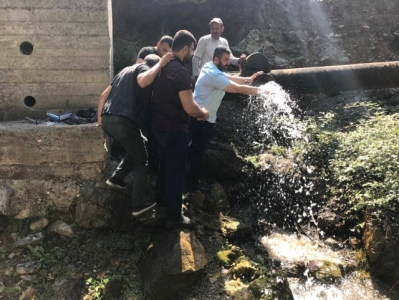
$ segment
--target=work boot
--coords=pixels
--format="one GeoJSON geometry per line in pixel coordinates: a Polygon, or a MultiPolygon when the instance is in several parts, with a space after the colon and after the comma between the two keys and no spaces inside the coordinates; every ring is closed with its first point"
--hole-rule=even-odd
{"type": "Polygon", "coordinates": [[[133,216],[137,216],[143,213],[152,208],[156,205],[156,202],[151,201],[147,201],[136,205],[133,205],[133,210],[132,214],[133,216]]]}
{"type": "Polygon", "coordinates": [[[106,184],[112,187],[120,189],[125,189],[127,186],[127,184],[122,180],[115,177],[110,177],[106,182],[106,184]]]}
{"type": "Polygon", "coordinates": [[[165,225],[166,228],[170,229],[174,228],[189,229],[195,230],[196,228],[196,222],[187,217],[183,215],[180,216],[182,217],[176,220],[168,220],[166,224],[165,225]]]}

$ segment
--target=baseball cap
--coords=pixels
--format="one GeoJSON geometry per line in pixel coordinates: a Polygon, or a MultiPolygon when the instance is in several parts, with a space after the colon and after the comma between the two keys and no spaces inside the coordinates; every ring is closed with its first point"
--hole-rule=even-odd
{"type": "Polygon", "coordinates": [[[209,25],[211,25],[213,23],[217,23],[223,26],[223,23],[221,19],[219,18],[214,18],[210,21],[209,25]]]}

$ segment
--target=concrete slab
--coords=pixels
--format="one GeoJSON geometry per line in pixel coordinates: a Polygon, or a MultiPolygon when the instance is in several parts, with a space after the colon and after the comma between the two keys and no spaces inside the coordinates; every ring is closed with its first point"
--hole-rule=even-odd
{"type": "Polygon", "coordinates": [[[75,125],[57,124],[50,122],[37,125],[29,121],[14,121],[0,123],[0,179],[33,179],[37,180],[58,178],[59,179],[90,180],[95,182],[101,180],[105,169],[106,153],[104,146],[104,135],[102,129],[94,124],[75,125]]]}

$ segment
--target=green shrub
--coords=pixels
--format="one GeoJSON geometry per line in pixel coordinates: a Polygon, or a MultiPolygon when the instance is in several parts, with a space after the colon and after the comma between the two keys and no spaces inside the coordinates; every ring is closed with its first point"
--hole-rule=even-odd
{"type": "Polygon", "coordinates": [[[338,198],[347,201],[349,205],[349,211],[358,211],[364,208],[369,207],[382,208],[393,202],[397,203],[399,194],[399,124],[397,115],[377,115],[366,119],[360,120],[359,123],[353,131],[339,134],[339,146],[335,151],[334,156],[330,161],[329,170],[331,173],[331,183],[329,189],[332,194],[338,198]]]}

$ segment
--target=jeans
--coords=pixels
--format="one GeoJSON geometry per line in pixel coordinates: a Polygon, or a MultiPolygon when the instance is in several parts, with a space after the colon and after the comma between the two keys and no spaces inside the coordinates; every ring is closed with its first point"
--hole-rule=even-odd
{"type": "Polygon", "coordinates": [[[162,206],[164,200],[168,220],[175,220],[181,218],[182,198],[186,173],[186,166],[188,154],[189,140],[189,134],[182,132],[165,132],[153,127],[153,131],[161,152],[160,165],[158,172],[156,185],[155,198],[157,205],[162,206]]]}
{"type": "Polygon", "coordinates": [[[189,185],[195,185],[199,183],[199,181],[202,169],[203,160],[205,155],[206,147],[209,141],[212,137],[214,133],[214,124],[207,121],[199,121],[194,118],[190,118],[190,124],[191,144],[189,148],[189,185]]]}
{"type": "Polygon", "coordinates": [[[141,132],[140,128],[132,121],[124,116],[112,115],[104,115],[102,121],[102,127],[105,133],[120,143],[126,152],[124,157],[113,174],[112,176],[122,180],[133,170],[133,188],[132,193],[133,205],[136,205],[145,202],[148,191],[147,185],[148,181],[148,171],[147,167],[148,159],[145,144],[145,139],[141,132]]]}

